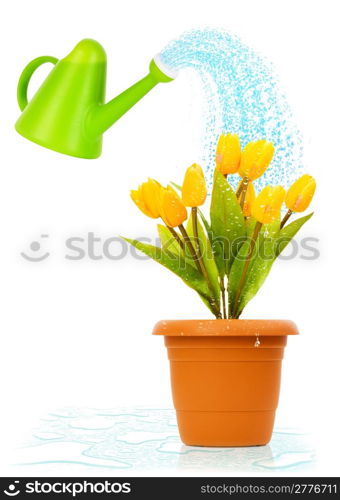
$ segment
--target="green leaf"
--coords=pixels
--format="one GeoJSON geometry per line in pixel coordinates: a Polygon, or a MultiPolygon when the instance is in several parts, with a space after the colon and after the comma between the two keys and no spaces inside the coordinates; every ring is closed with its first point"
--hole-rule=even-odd
{"type": "Polygon", "coordinates": [[[211,303],[211,301],[205,296],[199,293],[198,294],[199,296],[203,302],[208,308],[212,313],[215,317],[216,316],[214,308],[211,303]]]}
{"type": "Polygon", "coordinates": [[[183,252],[179,244],[174,237],[171,232],[166,226],[159,224],[157,226],[158,233],[161,241],[162,247],[163,249],[167,250],[176,255],[178,255],[182,254],[183,256],[183,252]]]}
{"type": "Polygon", "coordinates": [[[198,213],[200,217],[204,227],[209,239],[211,245],[212,247],[213,243],[211,227],[207,219],[203,213],[201,209],[198,208],[198,213]]]}
{"type": "Polygon", "coordinates": [[[170,184],[174,186],[177,190],[181,192],[182,190],[182,186],[181,186],[178,184],[174,182],[170,182],[170,184]]]}
{"type": "Polygon", "coordinates": [[[137,249],[171,271],[182,279],[188,286],[196,291],[208,306],[210,310],[214,313],[211,303],[211,295],[206,282],[201,273],[199,273],[197,269],[187,262],[185,258],[180,255],[176,255],[168,250],[138,241],[123,237],[123,239],[132,245],[137,249]]]}
{"type": "MultiPolygon", "coordinates": [[[[200,246],[202,258],[203,262],[211,283],[214,295],[215,302],[220,309],[220,296],[219,275],[218,271],[213,254],[210,242],[206,235],[202,226],[198,219],[197,223],[198,233],[198,238],[200,246]]],[[[195,242],[193,232],[193,228],[192,215],[191,215],[188,222],[187,227],[187,232],[192,241],[194,247],[197,251],[197,242],[195,242]]]]}
{"type": "Polygon", "coordinates": [[[280,255],[280,254],[288,244],[294,237],[301,227],[313,216],[313,212],[296,220],[292,222],[286,226],[280,231],[276,249],[276,256],[280,255]]]}
{"type": "Polygon", "coordinates": [[[246,221],[245,223],[246,225],[247,236],[250,237],[251,237],[254,231],[254,230],[256,223],[256,219],[253,217],[249,217],[246,221]]]}
{"type": "Polygon", "coordinates": [[[211,200],[210,216],[211,220],[212,244],[216,262],[221,277],[229,273],[233,262],[238,251],[246,236],[246,227],[243,214],[235,193],[225,178],[220,172],[216,170],[214,176],[214,181],[211,200]]]}
{"type": "Polygon", "coordinates": [[[248,271],[247,276],[240,298],[239,304],[237,310],[236,317],[239,317],[247,303],[254,297],[265,281],[276,258],[275,249],[276,251],[276,238],[268,236],[265,236],[260,244],[258,248],[258,255],[253,260],[251,267],[248,271]]]}
{"type": "MultiPolygon", "coordinates": [[[[227,289],[228,293],[229,317],[235,309],[235,303],[236,297],[244,267],[249,253],[250,247],[251,235],[245,242],[244,242],[239,251],[236,257],[233,262],[228,278],[228,284],[227,289]]],[[[248,273],[251,272],[252,265],[255,258],[258,252],[258,250],[262,236],[261,232],[256,242],[250,262],[249,266],[248,273]]]]}
{"type": "MultiPolygon", "coordinates": [[[[269,225],[264,226],[265,230],[261,232],[247,273],[247,277],[242,291],[236,317],[239,317],[247,303],[256,295],[266,279],[277,257],[283,250],[304,224],[313,214],[311,213],[292,222],[281,230],[279,226],[279,220],[269,225]]],[[[230,277],[230,283],[228,283],[229,299],[233,305],[244,263],[237,258],[234,262],[230,277]]],[[[240,249],[240,257],[244,256],[248,247],[249,241],[240,249]]]]}
{"type": "Polygon", "coordinates": [[[203,213],[201,209],[198,208],[197,210],[200,217],[207,233],[208,235],[209,236],[211,232],[211,227],[208,221],[203,213]]]}
{"type": "Polygon", "coordinates": [[[173,254],[179,256],[184,259],[188,264],[197,269],[196,265],[188,248],[186,245],[182,251],[182,249],[177,241],[174,237],[169,229],[169,228],[160,224],[157,227],[162,246],[163,250],[168,251],[173,254]]]}
{"type": "MultiPolygon", "coordinates": [[[[258,236],[249,265],[246,278],[239,300],[239,304],[236,311],[235,317],[238,317],[246,305],[254,296],[262,285],[267,276],[276,257],[275,253],[277,238],[279,232],[280,220],[278,219],[272,223],[263,226],[258,236]]],[[[228,292],[229,310],[234,312],[236,298],[246,260],[249,250],[251,235],[242,246],[232,266],[228,281],[228,292]]]]}

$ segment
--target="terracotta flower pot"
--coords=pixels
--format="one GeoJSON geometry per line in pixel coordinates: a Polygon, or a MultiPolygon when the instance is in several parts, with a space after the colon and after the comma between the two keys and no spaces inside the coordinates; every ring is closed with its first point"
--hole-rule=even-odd
{"type": "Polygon", "coordinates": [[[296,326],[292,321],[276,320],[175,320],[173,321],[161,321],[154,326],[153,335],[164,335],[170,363],[172,392],[179,430],[182,441],[187,445],[208,446],[250,446],[267,444],[271,438],[280,389],[281,364],[288,335],[299,334],[296,326]]]}

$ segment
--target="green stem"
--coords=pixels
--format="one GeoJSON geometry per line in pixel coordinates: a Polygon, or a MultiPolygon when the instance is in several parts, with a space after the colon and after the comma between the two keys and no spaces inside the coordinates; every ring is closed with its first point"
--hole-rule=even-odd
{"type": "Polygon", "coordinates": [[[244,267],[242,273],[238,289],[236,294],[233,311],[232,317],[236,317],[236,314],[238,309],[240,298],[245,282],[246,276],[250,263],[258,236],[262,227],[262,223],[257,220],[254,230],[250,243],[249,249],[244,267]]]}
{"type": "Polygon", "coordinates": [[[185,243],[188,247],[194,261],[198,269],[202,274],[206,281],[209,289],[212,295],[212,299],[208,301],[212,307],[214,311],[215,316],[220,319],[221,318],[221,314],[213,298],[214,296],[214,291],[209,276],[207,272],[201,255],[197,254],[186,230],[182,224],[178,226],[181,233],[183,237],[185,243]]]}
{"type": "Polygon", "coordinates": [[[280,229],[282,229],[290,217],[293,213],[290,209],[289,209],[282,220],[280,225],[280,229]]]}
{"type": "MultiPolygon", "coordinates": [[[[192,207],[193,234],[195,239],[197,243],[197,253],[198,257],[203,273],[208,284],[209,289],[214,296],[214,292],[213,287],[205,265],[204,260],[202,257],[202,250],[198,232],[198,214],[197,207],[192,207]]],[[[223,285],[223,291],[221,287],[222,296],[223,310],[224,317],[226,317],[225,306],[225,294],[224,283],[223,285]]],[[[222,317],[220,311],[218,317],[222,317]]]]}
{"type": "Polygon", "coordinates": [[[241,193],[243,189],[244,183],[246,178],[244,177],[241,182],[236,192],[236,197],[239,198],[241,193]]]}
{"type": "Polygon", "coordinates": [[[244,205],[247,191],[249,182],[249,178],[245,177],[244,176],[243,183],[243,187],[239,197],[239,201],[241,209],[243,210],[244,205]]]}
{"type": "Polygon", "coordinates": [[[197,211],[197,207],[192,207],[192,216],[193,232],[194,240],[196,244],[198,258],[200,258],[202,254],[201,249],[198,232],[198,224],[197,211]]]}
{"type": "Polygon", "coordinates": [[[187,232],[182,224],[178,226],[181,233],[183,237],[185,245],[187,246],[189,250],[197,268],[200,273],[202,271],[199,262],[198,257],[194,248],[187,232]]]}
{"type": "MultiPolygon", "coordinates": [[[[192,214],[193,232],[194,240],[196,241],[197,251],[197,255],[202,271],[203,274],[207,282],[210,291],[214,296],[214,292],[212,284],[204,262],[202,251],[201,244],[199,237],[198,230],[198,214],[197,207],[192,207],[192,214]]],[[[223,301],[223,296],[222,299],[223,301]]]]}
{"type": "Polygon", "coordinates": [[[175,229],[169,226],[167,226],[168,229],[171,233],[180,246],[183,251],[184,251],[185,245],[184,247],[184,243],[180,237],[175,230],[175,229]]]}
{"type": "Polygon", "coordinates": [[[223,313],[223,319],[227,319],[226,302],[226,293],[224,282],[224,277],[220,276],[220,286],[222,299],[223,313]]]}

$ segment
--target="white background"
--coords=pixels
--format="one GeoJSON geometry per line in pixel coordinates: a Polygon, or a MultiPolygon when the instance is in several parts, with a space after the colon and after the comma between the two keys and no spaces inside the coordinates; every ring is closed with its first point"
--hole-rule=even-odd
{"type": "MultiPolygon", "coordinates": [[[[150,175],[163,182],[181,178],[185,168],[194,161],[201,129],[196,125],[200,112],[199,92],[192,93],[192,83],[184,75],[171,84],[159,86],[105,134],[103,153],[98,160],[84,160],[63,156],[28,142],[13,130],[19,113],[15,95],[18,76],[29,60],[40,55],[65,56],[80,39],[91,36],[103,44],[109,56],[107,97],[111,98],[146,73],[149,59],[169,41],[188,29],[208,26],[229,29],[274,63],[306,140],[306,170],[317,178],[318,190],[313,204],[316,214],[303,230],[303,235],[320,238],[321,258],[316,261],[296,260],[278,262],[260,293],[248,306],[244,318],[292,318],[299,326],[301,336],[289,339],[284,362],[281,398],[276,425],[313,430],[319,451],[318,474],[338,474],[339,418],[339,360],[340,336],[338,315],[339,243],[339,60],[338,1],[242,0],[177,1],[165,2],[60,0],[54,3],[41,0],[22,1],[14,0],[1,8],[1,90],[0,94],[1,180],[0,188],[1,246],[1,364],[1,473],[6,473],[7,452],[26,437],[44,413],[65,406],[109,407],[130,406],[172,407],[166,353],[161,339],[150,336],[153,325],[158,319],[210,317],[199,299],[175,277],[152,262],[140,262],[130,257],[119,261],[85,259],[74,262],[65,259],[64,240],[71,236],[85,237],[90,230],[103,239],[120,234],[134,237],[155,235],[154,222],[142,216],[130,201],[129,190],[150,175]],[[29,263],[19,255],[44,232],[50,235],[43,245],[52,255],[42,263],[29,263]]],[[[31,82],[33,90],[49,71],[47,67],[38,71],[31,82]]]]}

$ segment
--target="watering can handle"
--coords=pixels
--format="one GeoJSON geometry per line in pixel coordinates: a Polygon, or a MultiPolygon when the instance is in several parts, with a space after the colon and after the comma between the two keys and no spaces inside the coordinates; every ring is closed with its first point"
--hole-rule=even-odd
{"type": "Polygon", "coordinates": [[[17,90],[17,98],[20,109],[22,111],[24,110],[28,103],[27,93],[29,82],[35,70],[41,65],[47,62],[55,64],[58,62],[57,58],[50,56],[43,56],[36,58],[29,63],[24,69],[19,79],[17,90]]]}

